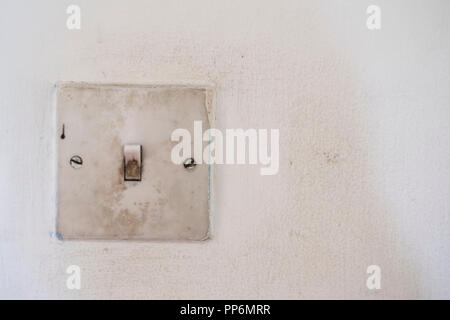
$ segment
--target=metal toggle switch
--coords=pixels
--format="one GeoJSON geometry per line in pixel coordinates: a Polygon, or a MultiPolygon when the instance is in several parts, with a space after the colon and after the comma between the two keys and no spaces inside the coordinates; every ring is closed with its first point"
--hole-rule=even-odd
{"type": "Polygon", "coordinates": [[[141,181],[142,171],[142,145],[124,145],[124,181],[141,181]]]}

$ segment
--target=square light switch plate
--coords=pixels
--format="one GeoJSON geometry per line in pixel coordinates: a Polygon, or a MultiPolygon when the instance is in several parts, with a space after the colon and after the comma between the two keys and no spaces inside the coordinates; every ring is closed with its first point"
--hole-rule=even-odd
{"type": "MultiPolygon", "coordinates": [[[[180,142],[171,140],[172,132],[178,128],[186,129],[193,134],[194,121],[202,121],[203,132],[209,128],[213,120],[213,91],[210,87],[161,85],[157,86],[88,84],[82,83],[62,83],[57,86],[56,93],[58,176],[56,233],[60,239],[163,240],[205,240],[209,234],[210,218],[210,168],[206,163],[189,166],[191,159],[187,158],[185,164],[174,164],[171,159],[172,148],[180,142]]],[[[191,142],[193,151],[193,137],[191,142]]]]}

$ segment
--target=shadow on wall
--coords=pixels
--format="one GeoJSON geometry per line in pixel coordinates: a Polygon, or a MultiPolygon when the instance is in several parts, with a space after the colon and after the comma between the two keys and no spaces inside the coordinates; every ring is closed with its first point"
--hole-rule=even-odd
{"type": "MultiPolygon", "coordinates": [[[[262,209],[260,204],[246,204],[248,210],[259,210],[258,234],[268,235],[264,239],[253,237],[249,252],[258,252],[264,242],[265,255],[253,257],[252,263],[255,271],[268,262],[277,275],[273,280],[267,272],[255,272],[255,282],[259,288],[251,297],[266,298],[420,298],[421,293],[417,277],[417,270],[408,256],[408,248],[401,243],[397,236],[398,232],[382,197],[377,193],[376,174],[372,161],[369,157],[368,120],[364,112],[369,102],[364,92],[370,89],[360,87],[351,59],[343,52],[342,47],[336,40],[337,36],[327,25],[322,14],[309,7],[315,24],[314,37],[299,30],[294,39],[286,35],[276,43],[266,44],[270,51],[255,47],[252,58],[254,64],[259,66],[259,75],[271,75],[270,79],[256,79],[254,86],[270,86],[271,90],[255,94],[263,105],[270,105],[272,118],[264,122],[263,127],[280,128],[280,172],[276,178],[260,178],[253,185],[252,201],[260,203],[266,199],[273,199],[262,209]],[[381,290],[369,290],[365,284],[369,275],[365,272],[370,265],[378,265],[381,269],[381,290]],[[274,66],[266,63],[270,55],[281,57],[274,72],[274,66]],[[306,48],[293,55],[292,48],[306,48]]],[[[223,192],[217,192],[217,198],[223,196],[223,192]]]]}
{"type": "Polygon", "coordinates": [[[296,66],[292,81],[286,80],[293,99],[288,111],[289,124],[282,135],[289,138],[279,154],[286,156],[280,161],[285,170],[280,170],[290,187],[286,187],[289,200],[295,203],[296,213],[285,223],[289,237],[296,245],[295,254],[301,262],[298,266],[298,287],[316,288],[306,294],[310,298],[420,298],[420,289],[417,280],[417,271],[408,256],[408,248],[399,241],[393,220],[382,197],[377,193],[376,172],[369,151],[367,128],[369,119],[365,116],[365,110],[370,104],[364,90],[370,90],[359,85],[351,59],[339,47],[343,44],[334,43],[337,35],[323,27],[321,37],[316,39],[319,50],[313,56],[301,61],[285,61],[296,66]],[[366,281],[369,276],[366,272],[369,265],[378,265],[381,269],[381,290],[369,290],[366,286],[366,281]],[[288,83],[297,83],[296,88],[288,83]]]}

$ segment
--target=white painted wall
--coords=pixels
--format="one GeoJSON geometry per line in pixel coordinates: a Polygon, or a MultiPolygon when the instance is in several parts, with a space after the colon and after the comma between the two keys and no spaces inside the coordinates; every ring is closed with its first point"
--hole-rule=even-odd
{"type": "Polygon", "coordinates": [[[241,1],[84,1],[10,1],[0,3],[0,169],[0,298],[450,298],[450,76],[450,1],[444,0],[241,1]],[[146,83],[157,81],[211,81],[216,83],[218,128],[280,128],[280,173],[275,176],[260,176],[258,167],[223,166],[216,169],[215,236],[205,243],[58,242],[51,236],[55,206],[54,177],[55,136],[50,95],[53,83],[59,80],[146,83]],[[67,31],[65,9],[70,4],[79,4],[83,13],[81,31],[67,31]],[[366,27],[366,7],[374,3],[382,8],[382,30],[370,32],[366,27]],[[366,267],[374,263],[382,268],[382,290],[370,291],[366,288],[366,267]],[[82,290],[67,290],[65,269],[73,263],[82,268],[82,290]]]}

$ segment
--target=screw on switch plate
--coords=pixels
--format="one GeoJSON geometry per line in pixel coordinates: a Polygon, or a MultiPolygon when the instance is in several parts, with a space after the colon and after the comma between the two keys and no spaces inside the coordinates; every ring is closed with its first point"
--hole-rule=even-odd
{"type": "Polygon", "coordinates": [[[81,168],[83,164],[83,160],[80,156],[76,155],[72,157],[71,157],[70,161],[70,165],[75,169],[77,169],[81,168]]]}
{"type": "Polygon", "coordinates": [[[142,145],[124,145],[124,181],[141,181],[142,173],[142,145]]]}
{"type": "Polygon", "coordinates": [[[193,170],[196,166],[197,164],[193,158],[189,158],[187,159],[183,162],[183,164],[184,168],[188,170],[193,170]]]}

